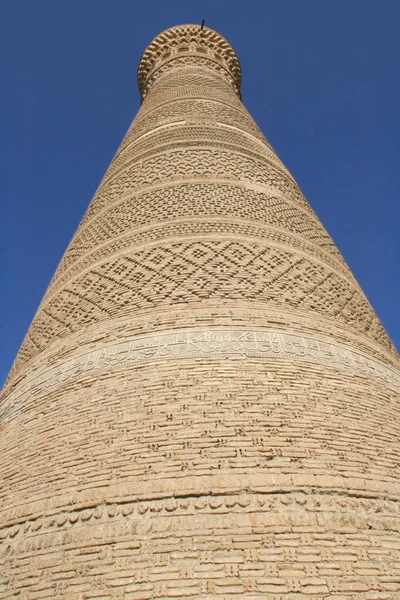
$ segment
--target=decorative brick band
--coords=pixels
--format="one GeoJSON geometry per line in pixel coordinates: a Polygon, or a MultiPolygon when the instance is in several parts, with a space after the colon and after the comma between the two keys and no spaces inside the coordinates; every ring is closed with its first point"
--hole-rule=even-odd
{"type": "Polygon", "coordinates": [[[400,385],[400,378],[396,371],[365,356],[338,345],[311,338],[273,331],[257,330],[207,329],[209,330],[192,330],[162,333],[140,338],[127,339],[117,343],[108,344],[65,361],[33,378],[29,379],[10,395],[0,411],[0,418],[10,414],[22,400],[41,394],[83,373],[122,366],[131,366],[137,363],[175,359],[208,355],[231,358],[262,357],[325,364],[331,367],[348,369],[363,374],[376,376],[393,385],[400,385]]]}
{"type": "Polygon", "coordinates": [[[153,83],[166,73],[176,68],[188,66],[197,66],[204,67],[223,76],[233,87],[236,93],[240,96],[241,70],[237,55],[227,40],[214,30],[193,24],[187,24],[170,28],[162,32],[153,39],[144,51],[138,66],[138,84],[142,99],[146,96],[153,83]]]}

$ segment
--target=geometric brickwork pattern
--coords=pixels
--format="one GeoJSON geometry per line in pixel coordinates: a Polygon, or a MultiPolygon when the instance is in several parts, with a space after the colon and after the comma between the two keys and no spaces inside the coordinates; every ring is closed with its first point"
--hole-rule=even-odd
{"type": "Polygon", "coordinates": [[[395,600],[400,597],[400,375],[398,355],[373,310],[332,241],[295,182],[240,101],[240,63],[228,42],[213,30],[187,24],[167,30],[154,39],[143,54],[137,71],[142,103],[52,279],[14,363],[0,399],[0,599],[143,600],[152,598],[286,600],[306,598],[344,600],[395,600]]]}

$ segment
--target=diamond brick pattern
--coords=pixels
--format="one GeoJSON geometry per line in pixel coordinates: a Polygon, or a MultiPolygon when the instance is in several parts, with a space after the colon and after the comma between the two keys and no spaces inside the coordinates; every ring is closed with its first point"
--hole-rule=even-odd
{"type": "Polygon", "coordinates": [[[339,252],[292,177],[240,101],[240,64],[230,44],[214,30],[185,24],[162,32],[148,46],[139,63],[138,80],[142,103],[56,271],[23,342],[0,397],[0,600],[139,600],[175,598],[190,600],[301,600],[397,600],[400,596],[400,371],[398,354],[339,252]]]}

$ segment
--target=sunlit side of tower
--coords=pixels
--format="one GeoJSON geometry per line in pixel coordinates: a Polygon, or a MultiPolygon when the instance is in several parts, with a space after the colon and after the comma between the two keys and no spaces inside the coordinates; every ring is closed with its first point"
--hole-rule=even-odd
{"type": "Polygon", "coordinates": [[[245,109],[240,98],[240,64],[228,41],[210,29],[186,24],[166,30],[150,43],[140,61],[138,75],[142,104],[103,179],[46,292],[15,361],[0,401],[0,599],[134,600],[176,598],[204,598],[394,600],[400,597],[400,529],[399,358],[377,317],[333,243],[288,172],[245,109]]]}

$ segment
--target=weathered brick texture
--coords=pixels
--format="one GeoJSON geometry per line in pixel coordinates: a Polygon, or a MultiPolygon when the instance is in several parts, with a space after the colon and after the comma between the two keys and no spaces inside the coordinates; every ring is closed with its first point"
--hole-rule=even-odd
{"type": "Polygon", "coordinates": [[[400,529],[399,358],[377,317],[334,244],[291,177],[240,101],[240,65],[230,45],[215,31],[182,25],[159,34],[144,53],[138,70],[143,103],[101,183],[52,280],[21,347],[2,394],[0,409],[0,599],[138,600],[175,598],[206,599],[298,600],[305,598],[339,600],[395,600],[400,598],[400,529]]]}

